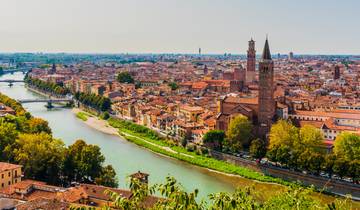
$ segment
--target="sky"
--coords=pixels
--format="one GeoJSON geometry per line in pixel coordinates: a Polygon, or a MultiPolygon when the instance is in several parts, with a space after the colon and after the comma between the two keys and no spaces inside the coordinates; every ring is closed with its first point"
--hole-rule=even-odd
{"type": "Polygon", "coordinates": [[[267,33],[272,53],[287,53],[292,51],[296,54],[360,54],[360,0],[354,0],[181,0],[0,0],[0,52],[60,52],[83,53],[197,53],[200,46],[204,54],[228,53],[237,54],[246,54],[248,40],[252,37],[256,42],[256,46],[258,53],[262,50],[267,33]]]}

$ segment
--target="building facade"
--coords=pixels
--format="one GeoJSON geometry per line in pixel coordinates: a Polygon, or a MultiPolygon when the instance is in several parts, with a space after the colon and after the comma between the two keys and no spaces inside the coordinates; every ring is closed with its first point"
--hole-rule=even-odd
{"type": "Polygon", "coordinates": [[[259,95],[258,99],[259,109],[258,117],[259,129],[259,135],[263,136],[269,132],[275,113],[274,87],[274,64],[271,58],[271,55],[269,47],[268,40],[266,39],[261,61],[259,63],[259,95]]]}
{"type": "Polygon", "coordinates": [[[246,81],[247,83],[251,83],[253,82],[255,78],[255,74],[256,58],[255,41],[251,39],[249,42],[249,44],[247,54],[247,62],[246,77],[246,81]]]}

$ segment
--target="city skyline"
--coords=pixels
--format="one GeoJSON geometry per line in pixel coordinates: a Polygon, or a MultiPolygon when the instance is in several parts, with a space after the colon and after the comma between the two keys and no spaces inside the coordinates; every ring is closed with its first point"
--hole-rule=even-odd
{"type": "Polygon", "coordinates": [[[218,2],[209,0],[191,1],[167,1],[163,0],[147,1],[142,0],[132,1],[120,1],[108,0],[104,2],[78,0],[49,2],[44,0],[29,1],[19,0],[4,0],[0,4],[4,11],[0,15],[0,33],[1,41],[0,52],[18,52],[113,53],[186,53],[197,54],[200,46],[203,54],[246,54],[247,43],[252,37],[256,42],[256,49],[259,53],[267,33],[274,53],[288,54],[291,50],[296,54],[360,54],[360,42],[357,38],[360,34],[360,30],[356,25],[356,20],[360,18],[356,10],[360,3],[352,0],[340,3],[335,1],[318,1],[314,2],[307,0],[296,4],[285,1],[234,1],[218,2]]]}

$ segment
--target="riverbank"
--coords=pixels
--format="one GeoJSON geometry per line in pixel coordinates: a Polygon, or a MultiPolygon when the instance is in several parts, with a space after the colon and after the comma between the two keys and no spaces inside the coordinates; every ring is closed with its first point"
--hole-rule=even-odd
{"type": "MultiPolygon", "coordinates": [[[[229,176],[238,176],[242,178],[247,178],[262,182],[273,182],[272,184],[292,185],[291,183],[279,179],[264,175],[258,172],[253,171],[249,169],[233,165],[229,163],[217,160],[209,157],[205,157],[198,155],[194,152],[189,152],[182,148],[176,148],[175,146],[171,146],[167,145],[163,142],[157,142],[140,135],[136,135],[136,133],[129,131],[124,131],[124,129],[115,128],[114,125],[93,115],[89,114],[86,121],[82,120],[85,124],[95,129],[107,134],[120,136],[131,142],[157,153],[186,162],[205,168],[214,172],[214,171],[229,176]],[[225,164],[225,166],[232,167],[227,170],[223,167],[215,167],[219,164],[225,164]],[[196,161],[196,158],[205,158],[203,163],[196,161]],[[213,165],[209,164],[212,163],[213,165]]],[[[73,113],[76,114],[84,111],[77,108],[73,108],[73,113]]]]}
{"type": "MultiPolygon", "coordinates": [[[[235,166],[229,163],[210,158],[200,159],[206,161],[205,163],[196,161],[199,158],[205,158],[201,156],[187,151],[186,150],[182,152],[172,146],[164,146],[164,142],[158,143],[154,140],[148,139],[141,135],[137,136],[134,132],[129,131],[127,132],[122,129],[113,128],[110,123],[95,116],[90,116],[87,121],[83,121],[85,124],[95,129],[107,134],[119,136],[137,145],[147,149],[155,153],[163,156],[169,158],[177,159],[202,168],[208,170],[209,172],[221,174],[226,176],[230,179],[236,178],[237,179],[249,179],[256,183],[257,187],[261,185],[266,185],[277,193],[286,191],[287,187],[290,185],[299,185],[290,182],[264,175],[246,168],[235,166]],[[213,163],[219,163],[217,164],[211,164],[213,163]],[[222,167],[227,166],[229,167],[222,167]]],[[[323,203],[331,203],[338,197],[334,195],[329,195],[317,192],[313,193],[314,198],[318,199],[323,203]]],[[[273,194],[267,194],[266,191],[263,191],[260,199],[269,199],[273,194]]],[[[351,201],[356,207],[360,207],[360,203],[355,201],[351,201]]],[[[82,112],[84,110],[77,109],[73,109],[74,113],[82,112]]]]}

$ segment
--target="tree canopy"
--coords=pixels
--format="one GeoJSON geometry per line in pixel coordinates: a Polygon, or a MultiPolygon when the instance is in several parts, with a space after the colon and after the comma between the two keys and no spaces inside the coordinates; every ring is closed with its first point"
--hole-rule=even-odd
{"type": "Polygon", "coordinates": [[[208,147],[213,148],[211,149],[221,150],[222,146],[225,136],[225,132],[221,130],[209,130],[203,137],[203,144],[208,147]]]}
{"type": "Polygon", "coordinates": [[[134,83],[134,80],[132,76],[131,76],[129,72],[122,72],[118,74],[117,77],[118,82],[123,83],[134,83]]]}
{"type": "Polygon", "coordinates": [[[248,147],[250,143],[252,127],[253,127],[251,122],[250,122],[246,116],[240,115],[238,115],[231,119],[226,133],[228,142],[229,142],[229,146],[233,148],[234,150],[238,150],[244,147],[248,147]]]}
{"type": "Polygon", "coordinates": [[[346,132],[342,132],[342,133],[338,135],[335,141],[334,146],[334,152],[336,156],[343,157],[344,159],[349,161],[354,160],[360,160],[360,135],[359,135],[352,133],[346,132]]]}

